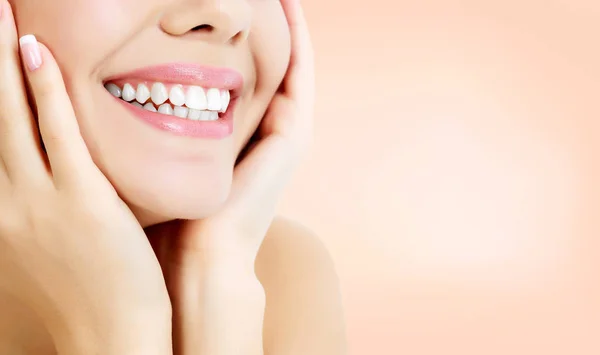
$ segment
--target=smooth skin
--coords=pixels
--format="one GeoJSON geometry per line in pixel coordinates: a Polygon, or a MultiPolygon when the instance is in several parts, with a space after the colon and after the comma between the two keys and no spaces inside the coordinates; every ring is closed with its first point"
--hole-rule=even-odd
{"type": "Polygon", "coordinates": [[[316,238],[293,223],[274,218],[278,197],[310,142],[314,88],[313,56],[305,22],[298,0],[284,0],[283,4],[292,36],[292,59],[281,89],[272,100],[258,130],[258,141],[235,169],[230,197],[218,212],[200,220],[166,223],[149,228],[146,234],[139,220],[94,162],[83,138],[58,65],[48,48],[41,44],[42,65],[34,71],[22,68],[17,52],[17,32],[9,4],[1,0],[0,35],[0,131],[0,157],[2,161],[0,172],[0,299],[0,312],[7,315],[0,323],[0,330],[9,329],[5,338],[0,337],[0,350],[13,354],[200,354],[204,355],[255,354],[344,354],[344,333],[337,281],[330,258],[316,238]],[[37,124],[46,152],[38,140],[37,124]],[[34,111],[27,100],[27,85],[34,111]]]}

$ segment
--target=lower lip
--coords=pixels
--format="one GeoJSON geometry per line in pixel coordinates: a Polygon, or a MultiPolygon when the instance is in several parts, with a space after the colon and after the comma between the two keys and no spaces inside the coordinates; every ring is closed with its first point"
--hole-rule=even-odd
{"type": "Polygon", "coordinates": [[[176,135],[196,138],[209,139],[223,139],[229,137],[233,132],[233,113],[237,99],[232,100],[226,112],[220,116],[218,120],[214,121],[198,121],[180,118],[179,117],[152,112],[138,107],[119,99],[118,101],[134,114],[137,117],[148,124],[160,130],[176,135]]]}

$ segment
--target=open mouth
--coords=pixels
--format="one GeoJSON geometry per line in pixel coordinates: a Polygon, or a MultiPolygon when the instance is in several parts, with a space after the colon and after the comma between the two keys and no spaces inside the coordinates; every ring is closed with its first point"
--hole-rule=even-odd
{"type": "Polygon", "coordinates": [[[199,86],[178,84],[166,84],[159,82],[137,82],[131,81],[111,82],[105,84],[105,88],[115,97],[139,108],[156,113],[194,121],[216,121],[226,113],[231,101],[231,94],[229,90],[214,88],[204,88],[199,86]]]}
{"type": "Polygon", "coordinates": [[[173,134],[192,137],[221,139],[230,136],[233,131],[233,112],[243,87],[243,75],[233,69],[210,67],[186,63],[172,63],[140,69],[108,79],[103,83],[106,90],[136,117],[156,128],[173,134]]]}

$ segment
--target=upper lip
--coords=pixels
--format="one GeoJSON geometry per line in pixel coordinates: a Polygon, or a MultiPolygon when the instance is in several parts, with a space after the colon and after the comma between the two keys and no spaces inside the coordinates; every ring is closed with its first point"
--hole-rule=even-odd
{"type": "Polygon", "coordinates": [[[232,99],[238,97],[243,87],[244,80],[242,74],[234,69],[202,65],[190,63],[169,63],[137,69],[126,73],[116,75],[104,80],[104,83],[119,81],[125,81],[129,79],[176,84],[200,86],[204,88],[216,88],[230,91],[232,99]]]}

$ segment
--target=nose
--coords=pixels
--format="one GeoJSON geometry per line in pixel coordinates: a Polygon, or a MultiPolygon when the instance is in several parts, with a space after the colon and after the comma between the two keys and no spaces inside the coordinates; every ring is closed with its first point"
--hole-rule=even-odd
{"type": "Polygon", "coordinates": [[[164,14],[161,20],[162,30],[169,35],[188,38],[195,38],[210,42],[221,44],[236,44],[247,39],[251,24],[252,10],[247,0],[184,0],[172,5],[164,14]]]}

